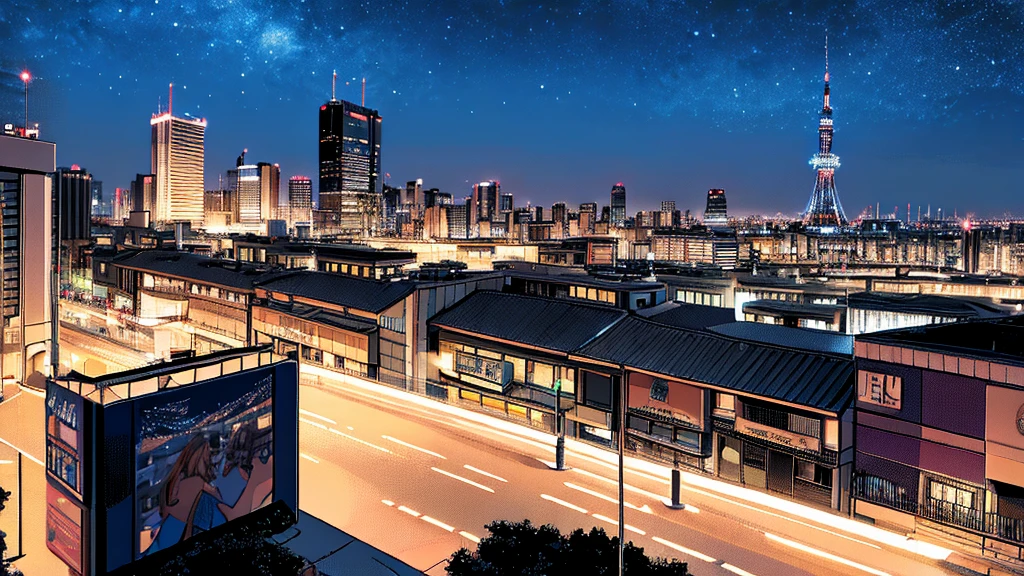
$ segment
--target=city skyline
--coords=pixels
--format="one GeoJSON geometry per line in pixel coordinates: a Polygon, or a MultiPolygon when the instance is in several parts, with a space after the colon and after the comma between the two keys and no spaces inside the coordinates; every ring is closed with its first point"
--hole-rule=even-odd
{"type": "Polygon", "coordinates": [[[366,104],[389,118],[383,169],[400,182],[417,178],[460,197],[477,181],[499,179],[523,204],[586,203],[606,194],[609,185],[622,180],[630,190],[630,213],[672,198],[681,209],[699,210],[708,187],[728,189],[737,213],[798,214],[810,192],[805,163],[815,144],[809,134],[820,97],[821,41],[831,28],[833,87],[843,95],[835,126],[843,143],[844,170],[841,191],[851,217],[883,200],[989,215],[1024,211],[1017,193],[1023,169],[1011,160],[1024,150],[1024,140],[1006,128],[1024,98],[1021,46],[1009,39],[1024,19],[1013,7],[992,1],[967,9],[908,4],[895,12],[875,5],[809,6],[803,13],[766,3],[739,9],[615,6],[596,11],[583,7],[509,6],[382,9],[374,13],[308,2],[296,7],[261,1],[258,7],[185,5],[179,11],[168,5],[72,7],[58,15],[15,3],[0,21],[12,43],[3,60],[2,109],[20,119],[23,87],[15,73],[32,70],[30,117],[41,124],[44,139],[61,142],[59,164],[80,163],[104,181],[125,184],[145,167],[144,134],[136,119],[152,114],[170,81],[177,87],[177,109],[210,119],[206,181],[210,189],[241,146],[282,167],[283,177],[316,171],[316,107],[328,98],[333,69],[339,71],[338,97],[359,102],[360,79],[367,77],[366,104]],[[628,133],[644,146],[621,149],[610,135],[628,133]],[[53,33],[71,20],[89,22],[69,35],[53,33]],[[971,188],[989,192],[964,197],[971,188]]]}

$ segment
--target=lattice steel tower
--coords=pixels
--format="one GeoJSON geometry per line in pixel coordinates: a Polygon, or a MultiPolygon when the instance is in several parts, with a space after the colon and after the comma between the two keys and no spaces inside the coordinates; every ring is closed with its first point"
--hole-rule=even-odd
{"type": "Polygon", "coordinates": [[[826,36],[825,49],[825,65],[823,107],[820,113],[819,128],[819,150],[808,163],[817,171],[816,183],[804,214],[803,221],[805,225],[816,227],[829,227],[846,225],[847,221],[839,199],[834,180],[834,172],[840,165],[838,156],[832,153],[833,129],[832,110],[830,104],[830,96],[827,40],[826,36]]]}

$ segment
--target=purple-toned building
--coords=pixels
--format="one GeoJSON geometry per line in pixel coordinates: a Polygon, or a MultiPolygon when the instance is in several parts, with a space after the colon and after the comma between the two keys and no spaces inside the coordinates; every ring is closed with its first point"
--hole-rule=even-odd
{"type": "Polygon", "coordinates": [[[1024,317],[1018,316],[999,320],[938,325],[859,336],[855,348],[857,371],[854,500],[854,515],[927,538],[936,537],[982,548],[986,554],[1024,560],[1024,328],[1024,317]]]}

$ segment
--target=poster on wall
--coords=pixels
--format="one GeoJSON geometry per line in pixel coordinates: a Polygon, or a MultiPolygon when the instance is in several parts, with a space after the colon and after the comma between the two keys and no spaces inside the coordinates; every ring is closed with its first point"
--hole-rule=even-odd
{"type": "Polygon", "coordinates": [[[151,395],[140,399],[136,406],[136,511],[137,557],[149,555],[269,504],[273,496],[273,465],[274,453],[272,411],[273,374],[266,371],[253,371],[151,395]]]}
{"type": "Polygon", "coordinates": [[[46,490],[47,509],[46,516],[46,539],[47,548],[67,565],[73,574],[82,574],[83,554],[82,546],[83,538],[82,528],[83,518],[83,511],[78,504],[67,498],[56,488],[48,482],[46,490]]]}
{"type": "Polygon", "coordinates": [[[57,385],[50,385],[47,390],[46,407],[46,467],[48,472],[60,480],[77,496],[81,499],[82,491],[81,463],[83,459],[83,398],[57,385]]]}

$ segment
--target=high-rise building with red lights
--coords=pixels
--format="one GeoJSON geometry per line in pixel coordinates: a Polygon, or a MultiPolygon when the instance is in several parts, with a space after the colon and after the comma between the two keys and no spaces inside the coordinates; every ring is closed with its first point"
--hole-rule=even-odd
{"type": "Polygon", "coordinates": [[[381,134],[382,119],[378,111],[333,98],[319,108],[319,209],[322,213],[321,224],[332,232],[361,233],[374,226],[373,213],[380,206],[381,134]]]}
{"type": "Polygon", "coordinates": [[[727,201],[724,189],[708,189],[706,205],[703,221],[706,226],[723,226],[728,223],[727,208],[727,201]]]}

